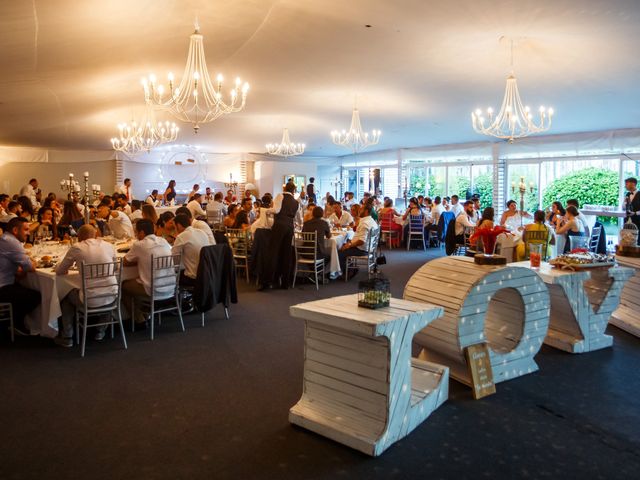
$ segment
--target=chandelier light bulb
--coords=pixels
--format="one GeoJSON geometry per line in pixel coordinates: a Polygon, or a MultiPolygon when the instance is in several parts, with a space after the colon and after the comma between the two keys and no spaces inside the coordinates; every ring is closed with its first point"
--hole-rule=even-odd
{"type": "Polygon", "coordinates": [[[144,150],[148,152],[155,147],[165,143],[171,142],[176,140],[179,130],[175,123],[156,121],[154,115],[153,108],[148,102],[145,106],[145,111],[144,118],[139,123],[134,120],[130,124],[124,123],[118,124],[119,136],[111,139],[113,149],[132,155],[144,150]]]}
{"type": "Polygon", "coordinates": [[[334,144],[351,149],[354,154],[370,146],[378,144],[381,135],[381,131],[376,129],[372,130],[371,135],[363,130],[361,123],[358,109],[354,107],[352,115],[351,124],[348,133],[344,128],[339,135],[336,131],[332,132],[332,140],[334,144]]]}

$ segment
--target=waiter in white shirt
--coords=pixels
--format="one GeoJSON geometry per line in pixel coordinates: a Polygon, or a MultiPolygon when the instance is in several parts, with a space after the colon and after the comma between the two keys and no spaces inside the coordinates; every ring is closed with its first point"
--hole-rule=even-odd
{"type": "Polygon", "coordinates": [[[206,212],[202,209],[201,202],[202,195],[199,193],[195,193],[190,201],[188,202],[186,207],[188,208],[194,218],[201,216],[206,218],[206,212]]]}
{"type": "MultiPolygon", "coordinates": [[[[73,264],[80,265],[83,261],[88,264],[113,262],[116,256],[114,246],[96,237],[97,231],[92,225],[83,225],[78,231],[78,242],[70,248],[64,258],[58,265],[55,270],[56,275],[66,275],[73,264]]],[[[61,303],[62,332],[60,336],[55,339],[56,344],[65,347],[72,347],[76,308],[82,306],[85,300],[78,288],[73,288],[64,298],[61,303]]],[[[94,308],[106,305],[113,302],[118,288],[114,277],[94,280],[90,285],[94,294],[98,295],[113,294],[113,298],[103,297],[96,299],[89,298],[87,301],[90,308],[94,308]],[[97,289],[94,287],[102,287],[97,289]]],[[[101,340],[105,337],[106,325],[97,326],[96,340],[101,340]]]]}
{"type": "Polygon", "coordinates": [[[122,195],[124,195],[128,203],[130,203],[134,198],[133,194],[131,181],[129,178],[125,178],[122,186],[120,186],[119,191],[122,195]]]}
{"type": "MultiPolygon", "coordinates": [[[[133,243],[129,251],[124,257],[123,262],[125,266],[137,266],[139,277],[135,279],[130,279],[123,282],[122,288],[125,306],[128,307],[133,303],[135,304],[146,297],[147,301],[151,297],[152,269],[152,257],[168,256],[172,254],[170,245],[164,238],[155,236],[153,221],[146,219],[141,219],[135,225],[137,241],[133,243]]],[[[155,283],[155,295],[156,299],[170,298],[175,292],[175,278],[168,277],[162,279],[162,284],[155,283]]],[[[135,311],[132,315],[136,325],[145,325],[145,316],[136,304],[135,311]]]]}
{"type": "Polygon", "coordinates": [[[456,242],[460,244],[464,243],[464,236],[465,228],[475,227],[474,216],[473,202],[469,200],[464,203],[464,209],[463,213],[456,217],[455,226],[456,242]]]}
{"type": "Polygon", "coordinates": [[[134,236],[132,224],[130,219],[124,212],[116,210],[111,210],[108,205],[102,204],[97,208],[97,217],[107,222],[109,229],[113,235],[115,237],[119,239],[128,238],[133,238],[134,236]]]}
{"type": "Polygon", "coordinates": [[[158,204],[160,204],[158,197],[158,190],[154,189],[149,196],[145,199],[145,203],[149,204],[155,207],[160,205],[158,204]]]}
{"type": "Polygon", "coordinates": [[[180,274],[180,285],[190,286],[194,286],[197,274],[200,256],[200,250],[204,247],[209,245],[209,241],[205,233],[192,227],[190,218],[183,214],[179,214],[173,219],[178,233],[172,248],[172,254],[181,254],[184,267],[184,271],[180,274]]]}
{"type": "Polygon", "coordinates": [[[37,199],[38,183],[37,179],[31,178],[29,183],[23,186],[20,190],[19,196],[25,196],[29,199],[32,204],[34,208],[38,208],[39,204],[37,199]]]}

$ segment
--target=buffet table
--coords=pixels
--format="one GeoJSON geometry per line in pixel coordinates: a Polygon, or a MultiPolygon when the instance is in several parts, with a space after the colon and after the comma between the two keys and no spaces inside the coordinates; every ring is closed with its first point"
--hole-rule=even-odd
{"type": "Polygon", "coordinates": [[[635,275],[631,277],[622,290],[619,307],[613,314],[610,320],[611,324],[635,336],[640,337],[640,258],[627,257],[618,255],[616,259],[619,265],[634,269],[635,275]]]}
{"type": "MultiPolygon", "coordinates": [[[[575,271],[553,268],[549,263],[543,262],[537,272],[549,289],[551,301],[550,321],[548,334],[544,342],[553,347],[572,353],[583,353],[609,347],[614,343],[612,337],[604,334],[609,318],[620,302],[620,295],[625,282],[634,274],[632,269],[621,267],[599,267],[575,271]]],[[[530,269],[530,261],[514,263],[513,266],[530,269]]]]}
{"type": "Polygon", "coordinates": [[[299,402],[289,411],[290,422],[373,456],[379,455],[392,444],[410,433],[447,399],[449,370],[441,365],[411,358],[411,342],[414,334],[442,315],[443,308],[391,298],[391,306],[373,310],[358,307],[357,295],[347,295],[290,306],[291,315],[305,320],[305,343],[303,393],[299,402]]]}

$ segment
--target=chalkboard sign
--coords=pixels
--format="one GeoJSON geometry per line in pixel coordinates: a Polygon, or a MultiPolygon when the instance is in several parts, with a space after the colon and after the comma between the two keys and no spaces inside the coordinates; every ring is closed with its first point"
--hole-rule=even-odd
{"type": "Polygon", "coordinates": [[[472,382],[474,399],[479,399],[494,394],[496,390],[494,382],[488,349],[486,343],[468,346],[465,350],[465,354],[472,382]]]}

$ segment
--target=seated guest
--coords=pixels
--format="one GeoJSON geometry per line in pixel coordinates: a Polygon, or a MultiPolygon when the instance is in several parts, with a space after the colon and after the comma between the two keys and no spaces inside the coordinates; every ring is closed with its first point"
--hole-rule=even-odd
{"type": "Polygon", "coordinates": [[[486,207],[483,211],[480,219],[476,225],[477,228],[494,228],[494,219],[495,213],[493,207],[486,207]]]}
{"type": "Polygon", "coordinates": [[[269,211],[272,207],[272,199],[270,196],[264,195],[261,200],[261,206],[257,216],[256,221],[251,224],[251,233],[254,234],[257,229],[271,229],[273,225],[274,219],[273,215],[269,211]]]}
{"type": "Polygon", "coordinates": [[[203,198],[203,203],[207,203],[207,204],[213,201],[214,199],[214,195],[211,189],[211,187],[206,187],[205,192],[205,194],[203,198]]]}
{"type": "Polygon", "coordinates": [[[193,218],[202,217],[206,217],[206,212],[202,208],[201,203],[202,195],[199,193],[195,193],[190,201],[188,202],[186,206],[190,211],[193,217],[193,218]]]}
{"type": "Polygon", "coordinates": [[[158,220],[158,216],[155,207],[149,204],[144,204],[141,208],[141,218],[144,219],[150,220],[154,226],[156,224],[158,220]]]}
{"type": "Polygon", "coordinates": [[[566,211],[561,202],[557,201],[553,201],[551,206],[551,210],[547,218],[547,222],[555,229],[561,226],[565,218],[566,211]]]}
{"type": "Polygon", "coordinates": [[[13,218],[18,217],[21,209],[20,205],[17,201],[13,201],[8,202],[7,207],[4,215],[0,219],[0,223],[7,223],[13,218]]]}
{"type": "Polygon", "coordinates": [[[2,217],[6,215],[8,205],[11,200],[8,194],[0,194],[0,217],[2,217]]]}
{"type": "Polygon", "coordinates": [[[303,214],[303,223],[313,218],[313,210],[317,205],[313,202],[309,202],[306,207],[303,214]]]}
{"type": "Polygon", "coordinates": [[[158,218],[156,224],[156,228],[155,232],[156,236],[161,237],[168,241],[168,243],[173,244],[178,233],[175,230],[175,225],[172,219],[176,216],[171,212],[163,212],[158,218]]]}
{"type": "MultiPolygon", "coordinates": [[[[83,261],[87,264],[113,262],[116,257],[116,253],[113,245],[96,237],[97,231],[92,225],[83,225],[78,231],[78,243],[74,244],[67,252],[65,256],[55,269],[56,275],[66,275],[74,264],[79,266],[83,261]]],[[[76,309],[83,306],[83,302],[86,300],[89,308],[94,308],[107,305],[113,302],[108,297],[94,299],[90,298],[86,299],[82,298],[82,294],[78,288],[73,288],[64,298],[61,303],[62,316],[61,314],[62,332],[54,341],[60,346],[67,347],[73,347],[73,335],[76,309]]],[[[116,279],[111,277],[106,279],[98,279],[89,285],[92,289],[92,293],[101,295],[117,293],[116,279]],[[105,287],[96,291],[95,286],[105,287]]],[[[97,327],[96,340],[101,340],[105,337],[106,325],[97,327]]]]}
{"type": "MultiPolygon", "coordinates": [[[[353,192],[345,192],[345,194],[344,207],[350,211],[352,206],[358,203],[354,198],[354,196],[353,192]]],[[[356,218],[355,215],[354,218],[356,218]]]]}
{"type": "Polygon", "coordinates": [[[234,224],[232,228],[239,229],[239,228],[246,229],[250,227],[251,223],[250,214],[252,210],[252,202],[251,198],[245,197],[242,202],[240,210],[238,211],[236,215],[234,224]]]}
{"type": "Polygon", "coordinates": [[[107,205],[101,205],[98,207],[97,214],[98,218],[107,222],[109,230],[114,237],[119,239],[128,238],[132,238],[134,237],[132,224],[128,216],[124,212],[116,210],[110,210],[107,205]]]}
{"type": "MultiPolygon", "coordinates": [[[[207,235],[210,245],[215,245],[215,241],[213,233],[210,226],[204,221],[193,218],[190,210],[186,207],[181,207],[176,210],[176,215],[185,215],[191,220],[190,226],[196,229],[203,231],[207,235]]],[[[174,226],[175,228],[175,221],[174,226]]]]}
{"type": "Polygon", "coordinates": [[[116,210],[123,212],[129,217],[131,216],[132,210],[131,206],[129,204],[126,196],[124,195],[119,195],[117,198],[116,202],[117,206],[116,210]]]}
{"type": "Polygon", "coordinates": [[[330,206],[333,209],[333,213],[328,217],[329,222],[339,227],[349,227],[353,228],[355,225],[354,220],[350,213],[346,211],[343,211],[341,203],[334,200],[330,206]]]}
{"type": "Polygon", "coordinates": [[[324,206],[325,204],[324,211],[324,218],[329,218],[330,215],[334,213],[334,210],[332,206],[335,202],[335,200],[327,191],[327,195],[328,196],[324,197],[324,206]]]}
{"type": "Polygon", "coordinates": [[[155,206],[159,206],[160,203],[159,198],[158,191],[159,190],[156,189],[152,190],[151,194],[146,197],[145,202],[145,203],[155,207],[155,206]]]}
{"type": "Polygon", "coordinates": [[[229,205],[236,202],[237,201],[236,197],[233,192],[233,190],[228,190],[226,195],[224,198],[224,202],[228,205],[229,205]]]}
{"type": "Polygon", "coordinates": [[[175,216],[174,221],[176,228],[178,234],[173,245],[172,250],[172,254],[181,254],[184,267],[184,271],[180,274],[180,285],[193,286],[196,280],[201,248],[209,245],[209,239],[205,233],[190,226],[191,219],[185,215],[181,214],[175,216]]]}
{"type": "Polygon", "coordinates": [[[58,225],[58,236],[62,237],[66,234],[68,234],[73,230],[77,231],[84,223],[84,219],[76,204],[70,200],[66,200],[63,205],[63,211],[62,216],[58,225]]]}
{"type": "Polygon", "coordinates": [[[326,260],[330,258],[330,252],[325,245],[325,239],[331,238],[331,231],[328,223],[323,218],[324,212],[322,208],[315,206],[312,213],[312,217],[313,218],[303,223],[302,232],[316,232],[317,253],[319,258],[323,258],[326,260]]]}
{"type": "Polygon", "coordinates": [[[131,205],[131,212],[129,216],[129,217],[132,222],[132,223],[137,221],[141,219],[142,217],[141,204],[143,203],[139,200],[132,200],[131,205]]]}
{"type": "Polygon", "coordinates": [[[516,257],[518,261],[526,260],[529,256],[529,243],[542,243],[546,242],[547,248],[547,252],[542,252],[543,256],[547,257],[551,254],[550,249],[550,244],[553,237],[554,237],[553,230],[545,224],[545,213],[541,210],[537,210],[534,214],[534,222],[525,226],[523,233],[523,242],[519,243],[516,248],[516,257]],[[537,241],[531,242],[527,237],[530,232],[545,232],[546,241],[537,241]]]}
{"type": "Polygon", "coordinates": [[[25,316],[40,305],[41,297],[40,292],[25,287],[17,283],[16,279],[22,277],[28,272],[35,270],[35,264],[26,254],[22,244],[26,241],[29,231],[29,225],[26,219],[15,217],[7,222],[6,229],[0,238],[0,302],[12,304],[14,324],[14,329],[22,334],[27,332],[24,323],[25,316]]]}
{"type": "Polygon", "coordinates": [[[300,192],[298,199],[298,201],[303,209],[305,209],[309,201],[309,199],[304,189],[303,188],[300,192]]]}
{"type": "Polygon", "coordinates": [[[452,194],[451,199],[450,211],[452,211],[456,217],[463,213],[464,211],[463,205],[460,204],[458,195],[453,195],[452,194]]]}
{"type": "Polygon", "coordinates": [[[216,192],[213,198],[212,202],[207,203],[206,210],[208,212],[213,212],[215,211],[222,212],[222,216],[227,214],[227,205],[223,201],[223,194],[220,192],[216,192]]]}
{"type": "Polygon", "coordinates": [[[48,238],[57,239],[57,229],[55,223],[52,209],[48,207],[43,207],[38,210],[37,221],[30,224],[30,234],[34,239],[39,238],[48,238]]]}
{"type": "Polygon", "coordinates": [[[579,213],[578,209],[575,206],[571,205],[566,208],[566,222],[555,231],[556,235],[566,235],[564,253],[568,253],[570,250],[570,245],[569,236],[586,236],[584,224],[578,219],[579,213]]]}
{"type": "Polygon", "coordinates": [[[53,219],[57,226],[62,216],[62,208],[60,204],[56,200],[55,196],[51,197],[55,194],[51,194],[44,201],[43,207],[47,207],[52,209],[53,215],[53,219]]]}
{"type": "Polygon", "coordinates": [[[200,188],[199,184],[194,184],[192,190],[187,197],[187,203],[188,203],[194,199],[196,194],[199,194],[199,188],[200,188]]]}
{"type": "Polygon", "coordinates": [[[360,211],[361,207],[359,203],[355,203],[351,205],[350,210],[351,215],[354,220],[354,227],[352,228],[356,229],[358,225],[360,218],[360,211]]]}
{"type": "Polygon", "coordinates": [[[35,215],[35,211],[33,206],[29,198],[25,196],[20,196],[22,197],[18,197],[17,201],[20,206],[20,211],[18,214],[19,217],[25,218],[30,221],[33,217],[35,215]]]}
{"type": "MultiPolygon", "coordinates": [[[[397,232],[398,237],[398,242],[399,242],[403,232],[403,226],[397,223],[394,219],[395,216],[400,216],[399,212],[397,212],[393,206],[393,202],[391,198],[385,198],[383,207],[380,209],[379,213],[381,220],[381,224],[382,228],[386,230],[387,228],[393,232],[397,232]]],[[[392,241],[389,238],[388,242],[392,241]]]]}
{"type": "Polygon", "coordinates": [[[371,216],[370,205],[366,203],[360,208],[360,217],[357,228],[353,237],[351,240],[347,240],[340,250],[339,253],[339,261],[342,271],[345,272],[346,266],[346,258],[349,256],[365,256],[369,253],[367,250],[369,237],[373,231],[373,230],[378,228],[377,224],[371,216]]]}
{"type": "Polygon", "coordinates": [[[236,217],[237,214],[239,209],[239,205],[235,204],[230,204],[228,207],[228,212],[227,216],[225,216],[223,223],[226,228],[234,228],[236,217]]]}
{"type": "MultiPolygon", "coordinates": [[[[171,255],[171,247],[167,241],[154,235],[154,225],[150,220],[140,219],[135,226],[137,241],[132,244],[130,249],[123,259],[124,266],[138,265],[138,278],[123,281],[122,288],[124,305],[128,307],[133,303],[137,303],[143,298],[149,299],[151,295],[152,271],[152,258],[171,255]]],[[[155,284],[155,294],[167,298],[173,294],[175,287],[175,282],[170,278],[162,278],[163,285],[155,284]]],[[[139,307],[132,314],[136,325],[145,325],[145,318],[139,307]]]]}
{"type": "Polygon", "coordinates": [[[567,202],[567,206],[574,206],[578,213],[578,214],[576,218],[579,222],[581,222],[585,233],[588,237],[590,231],[589,227],[588,222],[585,215],[581,212],[579,207],[579,203],[577,199],[568,199],[567,202]]]}
{"type": "Polygon", "coordinates": [[[508,209],[501,215],[500,225],[510,228],[512,230],[516,230],[520,228],[522,224],[524,218],[531,218],[531,216],[528,212],[522,211],[518,211],[516,202],[513,200],[509,200],[506,205],[508,209]]]}
{"type": "Polygon", "coordinates": [[[442,204],[442,200],[440,196],[437,196],[434,198],[433,205],[431,210],[431,214],[433,225],[437,226],[438,225],[441,214],[446,211],[442,204]]]}
{"type": "Polygon", "coordinates": [[[464,203],[464,209],[462,213],[456,217],[455,224],[455,229],[456,241],[459,245],[464,243],[464,237],[465,229],[468,228],[475,227],[476,225],[473,219],[474,215],[473,202],[469,200],[464,203]]]}
{"type": "Polygon", "coordinates": [[[473,203],[474,211],[474,220],[477,224],[480,221],[482,213],[481,207],[480,198],[478,195],[474,195],[471,199],[473,203]]]}

